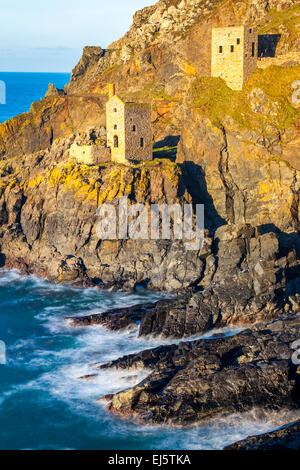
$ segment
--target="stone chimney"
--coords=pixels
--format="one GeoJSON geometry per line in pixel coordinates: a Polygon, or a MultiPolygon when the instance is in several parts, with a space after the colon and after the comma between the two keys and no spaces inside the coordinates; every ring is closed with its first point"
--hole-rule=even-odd
{"type": "Polygon", "coordinates": [[[111,99],[114,95],[115,97],[115,84],[109,84],[109,99],[111,99]]]}

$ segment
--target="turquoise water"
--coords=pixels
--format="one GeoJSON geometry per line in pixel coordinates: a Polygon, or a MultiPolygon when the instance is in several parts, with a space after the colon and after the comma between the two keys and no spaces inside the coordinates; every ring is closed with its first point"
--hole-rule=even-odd
{"type": "Polygon", "coordinates": [[[263,415],[256,411],[247,414],[230,416],[225,419],[217,418],[202,426],[185,429],[140,426],[112,417],[97,400],[104,395],[134,385],[147,375],[148,371],[122,372],[103,372],[92,381],[78,380],[81,376],[95,372],[95,362],[104,362],[123,355],[161,344],[161,340],[138,339],[136,329],[119,333],[106,332],[100,325],[84,329],[72,329],[64,320],[64,316],[75,316],[99,312],[111,308],[157,299],[163,295],[142,291],[132,294],[103,292],[96,289],[76,289],[66,286],[56,286],[32,276],[24,277],[13,271],[0,270],[0,339],[6,343],[7,363],[0,366],[0,449],[112,449],[116,450],[131,449],[219,449],[228,444],[254,433],[268,431],[288,421],[286,413],[263,415]]]}
{"type": "MultiPolygon", "coordinates": [[[[70,81],[70,74],[52,73],[8,73],[0,72],[0,81],[4,82],[6,86],[6,104],[0,104],[0,122],[3,122],[8,119],[24,112],[29,111],[31,104],[35,101],[41,100],[45,95],[49,83],[53,83],[57,88],[61,89],[70,81]]],[[[0,102],[2,101],[0,95],[0,102]]]]}

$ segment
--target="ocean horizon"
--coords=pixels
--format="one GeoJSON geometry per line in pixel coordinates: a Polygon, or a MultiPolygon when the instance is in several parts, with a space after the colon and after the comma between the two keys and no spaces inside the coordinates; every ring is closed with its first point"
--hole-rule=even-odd
{"type": "MultiPolygon", "coordinates": [[[[29,111],[33,102],[43,99],[47,91],[49,83],[53,83],[54,86],[61,89],[69,82],[71,75],[70,73],[54,73],[32,72],[0,72],[0,81],[4,82],[6,90],[6,104],[0,104],[0,123],[2,123],[9,119],[18,115],[29,111]]],[[[2,102],[2,95],[1,97],[0,102],[2,102]]]]}

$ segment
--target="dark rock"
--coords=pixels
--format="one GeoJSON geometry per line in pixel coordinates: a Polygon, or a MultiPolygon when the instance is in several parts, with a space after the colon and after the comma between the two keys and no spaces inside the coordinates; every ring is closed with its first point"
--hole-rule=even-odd
{"type": "Polygon", "coordinates": [[[268,323],[259,325],[232,337],[193,341],[162,347],[125,357],[102,366],[101,369],[112,367],[120,368],[145,367],[152,369],[152,373],[137,386],[114,395],[109,409],[114,413],[130,416],[134,419],[155,423],[164,423],[185,424],[201,421],[220,413],[242,412],[255,407],[262,407],[266,409],[297,408],[300,396],[299,375],[291,359],[292,353],[291,344],[299,338],[300,324],[300,314],[289,315],[268,323]]]}
{"type": "Polygon", "coordinates": [[[300,420],[283,427],[278,430],[268,433],[262,435],[249,437],[244,440],[231,445],[225,448],[224,450],[247,450],[282,451],[293,450],[300,451],[300,420]]]}
{"type": "Polygon", "coordinates": [[[76,327],[81,327],[86,326],[97,325],[101,324],[110,330],[118,330],[126,328],[130,326],[137,325],[142,319],[146,315],[147,311],[150,311],[156,308],[158,304],[161,305],[168,304],[168,301],[161,301],[157,303],[150,303],[138,305],[131,307],[124,308],[118,309],[113,309],[103,313],[87,316],[74,318],[70,317],[66,318],[71,326],[76,327]]]}
{"type": "MultiPolygon", "coordinates": [[[[96,322],[105,323],[111,328],[123,328],[137,321],[141,322],[139,332],[139,336],[156,335],[179,338],[200,334],[214,328],[237,324],[248,325],[256,322],[275,318],[287,312],[296,312],[300,310],[300,271],[294,236],[283,239],[278,233],[268,233],[260,235],[255,228],[248,225],[221,226],[215,233],[210,255],[199,261],[205,265],[197,284],[178,298],[149,305],[136,306],[76,320],[77,324],[86,325],[96,322]]],[[[170,286],[174,280],[178,281],[178,273],[173,277],[172,273],[179,257],[174,255],[176,260],[169,271],[165,269],[168,255],[159,267],[161,279],[165,279],[165,285],[170,286]]],[[[187,269],[187,262],[183,252],[179,264],[183,272],[187,269]]],[[[122,288],[127,286],[115,278],[111,286],[122,288]]],[[[183,275],[182,282],[189,284],[192,279],[187,272],[187,278],[183,275]]],[[[153,283],[156,275],[155,270],[150,282],[153,283]]],[[[197,271],[192,271],[195,280],[197,271]]],[[[173,254],[174,246],[169,254],[173,254]]],[[[132,281],[137,281],[135,275],[132,281]]],[[[128,279],[127,285],[132,285],[128,279]]]]}

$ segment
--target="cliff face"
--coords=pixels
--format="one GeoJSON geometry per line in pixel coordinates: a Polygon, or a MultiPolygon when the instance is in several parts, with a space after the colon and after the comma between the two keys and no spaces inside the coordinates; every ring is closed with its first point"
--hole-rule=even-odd
{"type": "Polygon", "coordinates": [[[206,210],[206,221],[208,226],[217,226],[226,223],[242,224],[249,223],[255,226],[275,226],[284,232],[299,231],[299,217],[300,213],[299,202],[299,193],[300,185],[298,132],[297,128],[290,129],[288,135],[290,139],[282,143],[280,134],[276,133],[263,136],[259,133],[253,130],[238,128],[232,119],[225,120],[221,127],[217,127],[208,120],[203,118],[197,109],[187,111],[177,158],[177,162],[181,164],[188,189],[196,202],[205,204],[206,210]]]}
{"type": "Polygon", "coordinates": [[[117,85],[118,93],[126,99],[135,99],[151,102],[153,111],[154,130],[158,140],[175,132],[179,136],[182,127],[180,109],[177,113],[178,102],[184,100],[186,93],[196,76],[210,76],[210,50],[211,26],[238,24],[246,20],[258,26],[264,45],[266,41],[268,54],[276,49],[276,56],[285,57],[292,54],[286,61],[297,63],[299,50],[299,2],[295,0],[268,1],[264,0],[223,1],[187,0],[183,1],[160,1],[151,7],[142,10],[136,13],[132,26],[126,35],[104,50],[99,47],[85,47],[82,58],[73,71],[70,83],[66,88],[67,96],[49,97],[33,107],[30,113],[21,116],[0,127],[0,155],[6,158],[13,154],[34,152],[48,147],[53,140],[84,130],[88,125],[101,125],[105,123],[103,105],[107,98],[107,84],[114,81],[117,85]],[[166,106],[170,112],[166,114],[166,106]]]}
{"type": "Polygon", "coordinates": [[[27,272],[34,272],[60,282],[76,282],[87,285],[99,284],[100,280],[107,287],[133,289],[137,283],[150,282],[153,288],[179,289],[188,286],[200,277],[202,266],[200,259],[193,259],[195,254],[185,255],[182,245],[167,242],[123,240],[117,241],[101,241],[96,232],[98,219],[96,212],[99,205],[107,202],[116,204],[118,196],[127,196],[131,203],[160,204],[169,204],[189,202],[190,198],[186,191],[181,172],[177,165],[169,161],[158,160],[136,166],[126,167],[108,162],[100,165],[83,165],[68,157],[74,139],[65,139],[53,144],[50,150],[28,155],[24,159],[16,158],[1,162],[0,210],[1,232],[1,257],[6,266],[15,266],[27,272]],[[184,255],[185,259],[184,265],[179,265],[184,255]],[[174,265],[174,256],[177,261],[174,265]]]}
{"type": "Polygon", "coordinates": [[[23,157],[29,154],[43,150],[49,149],[53,144],[54,140],[71,136],[76,132],[84,131],[86,128],[105,124],[104,111],[104,100],[96,96],[89,96],[49,95],[40,102],[33,103],[29,112],[20,115],[0,124],[0,156],[1,160],[6,160],[12,157],[23,157]]]}
{"type": "Polygon", "coordinates": [[[272,1],[258,0],[228,1],[163,0],[136,13],[131,28],[125,36],[105,50],[98,47],[86,47],[78,65],[74,68],[70,83],[63,92],[57,92],[52,86],[43,101],[33,104],[30,111],[0,125],[1,211],[1,252],[8,265],[22,266],[27,270],[44,274],[52,279],[89,281],[100,279],[107,285],[117,284],[132,289],[138,282],[147,281],[154,288],[175,290],[208,282],[219,257],[214,232],[218,227],[228,224],[243,227],[247,224],[254,226],[260,234],[271,231],[295,234],[299,229],[299,145],[300,111],[291,103],[292,83],[300,77],[299,54],[299,2],[291,0],[272,1]],[[133,202],[191,201],[205,204],[208,248],[204,254],[187,255],[182,246],[171,242],[100,242],[95,235],[95,211],[98,203],[124,195],[127,190],[133,202]],[[151,103],[156,157],[178,156],[175,164],[166,159],[147,166],[124,168],[107,164],[87,167],[70,160],[70,146],[87,128],[105,126],[104,110],[108,82],[115,82],[121,98],[151,103]],[[242,92],[233,92],[221,80],[210,78],[210,27],[242,23],[247,21],[259,27],[264,55],[275,53],[276,58],[264,58],[242,92]]]}

